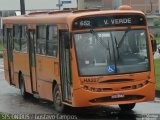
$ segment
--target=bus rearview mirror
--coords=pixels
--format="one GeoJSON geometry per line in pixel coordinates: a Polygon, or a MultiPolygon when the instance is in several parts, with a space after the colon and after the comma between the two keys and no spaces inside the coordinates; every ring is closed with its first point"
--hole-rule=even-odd
{"type": "Polygon", "coordinates": [[[156,40],[151,40],[152,48],[153,53],[155,53],[157,50],[157,44],[156,40]]]}

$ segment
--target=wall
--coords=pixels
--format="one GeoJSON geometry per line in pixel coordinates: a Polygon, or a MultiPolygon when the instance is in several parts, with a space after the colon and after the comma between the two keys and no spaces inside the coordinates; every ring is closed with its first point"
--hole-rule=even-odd
{"type": "Polygon", "coordinates": [[[105,5],[102,4],[102,0],[85,0],[85,4],[84,8],[86,9],[91,8],[97,8],[100,7],[101,8],[105,5]]]}
{"type": "Polygon", "coordinates": [[[159,3],[158,5],[159,1],[160,0],[122,0],[122,4],[126,4],[132,6],[134,9],[143,11],[145,13],[159,13],[159,3]],[[152,10],[151,12],[151,8],[152,6],[152,10]]]}

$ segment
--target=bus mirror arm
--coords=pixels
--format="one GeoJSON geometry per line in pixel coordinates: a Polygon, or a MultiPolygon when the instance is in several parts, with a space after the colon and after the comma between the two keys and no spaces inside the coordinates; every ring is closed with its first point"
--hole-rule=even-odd
{"type": "Polygon", "coordinates": [[[151,41],[153,54],[157,51],[157,44],[156,40],[152,39],[151,41]]]}

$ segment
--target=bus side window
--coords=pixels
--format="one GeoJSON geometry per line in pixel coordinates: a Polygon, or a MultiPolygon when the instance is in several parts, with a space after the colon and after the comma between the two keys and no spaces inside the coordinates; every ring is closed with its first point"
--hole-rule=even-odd
{"type": "Polygon", "coordinates": [[[3,28],[3,48],[7,49],[7,29],[4,25],[3,28]]]}
{"type": "Polygon", "coordinates": [[[14,25],[13,28],[13,38],[14,44],[14,48],[16,51],[20,51],[20,26],[18,25],[14,25]]]}
{"type": "Polygon", "coordinates": [[[51,25],[47,27],[47,34],[48,32],[47,39],[47,54],[48,56],[52,56],[56,57],[57,55],[57,50],[58,46],[57,43],[58,45],[57,38],[57,26],[55,26],[51,25]]]}
{"type": "Polygon", "coordinates": [[[46,35],[47,31],[47,28],[46,30],[47,26],[45,25],[41,25],[37,26],[37,49],[36,50],[37,54],[46,55],[46,41],[47,33],[46,35]]]}
{"type": "Polygon", "coordinates": [[[21,26],[20,29],[20,47],[22,52],[27,52],[28,48],[27,47],[27,41],[26,30],[26,26],[21,26]]]}

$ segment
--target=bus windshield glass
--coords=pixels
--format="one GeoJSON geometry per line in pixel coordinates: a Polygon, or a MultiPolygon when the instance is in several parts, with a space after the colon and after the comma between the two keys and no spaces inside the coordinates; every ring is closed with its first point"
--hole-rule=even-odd
{"type": "Polygon", "coordinates": [[[148,43],[146,31],[145,29],[126,29],[128,30],[110,31],[93,31],[93,30],[89,32],[77,33],[74,34],[74,39],[76,51],[77,61],[79,70],[79,74],[83,76],[92,75],[101,75],[118,74],[133,73],[144,72],[149,71],[149,58],[148,43]]]}

